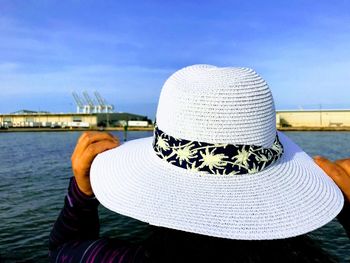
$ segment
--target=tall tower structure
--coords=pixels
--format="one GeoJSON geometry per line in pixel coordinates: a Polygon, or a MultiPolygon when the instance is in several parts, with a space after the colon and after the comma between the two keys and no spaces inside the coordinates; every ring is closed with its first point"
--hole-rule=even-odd
{"type": "Polygon", "coordinates": [[[114,105],[110,104],[108,104],[104,98],[96,91],[94,93],[96,101],[90,97],[87,91],[85,91],[81,94],[83,94],[83,98],[80,97],[76,92],[72,92],[72,94],[76,103],[77,107],[77,113],[88,113],[86,114],[95,113],[113,113],[114,109],[114,105]]]}

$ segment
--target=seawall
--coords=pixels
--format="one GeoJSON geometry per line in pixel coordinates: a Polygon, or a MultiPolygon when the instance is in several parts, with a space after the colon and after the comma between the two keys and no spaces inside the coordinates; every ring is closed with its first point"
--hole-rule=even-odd
{"type": "MultiPolygon", "coordinates": [[[[16,128],[0,129],[0,133],[3,132],[65,132],[84,131],[124,131],[124,127],[118,127],[100,128],[96,127],[94,128],[16,128]]],[[[130,127],[129,126],[128,131],[153,131],[153,127],[130,127]]]]}

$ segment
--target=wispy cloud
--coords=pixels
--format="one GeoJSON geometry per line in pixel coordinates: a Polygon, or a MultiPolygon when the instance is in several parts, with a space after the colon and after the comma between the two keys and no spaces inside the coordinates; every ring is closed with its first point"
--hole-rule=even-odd
{"type": "Polygon", "coordinates": [[[15,72],[15,70],[19,68],[19,67],[18,63],[4,62],[6,63],[0,63],[0,74],[5,74],[11,72],[9,73],[14,72],[15,72]]]}
{"type": "Polygon", "coordinates": [[[345,104],[350,93],[348,87],[350,62],[350,16],[345,10],[350,10],[350,4],[345,1],[331,4],[327,1],[307,2],[299,0],[281,4],[257,1],[236,3],[218,0],[215,4],[208,1],[178,1],[176,5],[159,1],[135,2],[85,3],[78,1],[68,4],[64,2],[54,3],[28,0],[24,2],[6,2],[6,12],[0,18],[0,88],[2,101],[9,101],[0,105],[0,111],[31,106],[30,100],[49,109],[56,109],[66,100],[71,102],[70,91],[97,90],[127,109],[137,105],[154,110],[162,84],[173,71],[190,64],[205,63],[226,66],[240,66],[253,67],[266,78],[272,89],[278,106],[322,103],[345,104]]]}

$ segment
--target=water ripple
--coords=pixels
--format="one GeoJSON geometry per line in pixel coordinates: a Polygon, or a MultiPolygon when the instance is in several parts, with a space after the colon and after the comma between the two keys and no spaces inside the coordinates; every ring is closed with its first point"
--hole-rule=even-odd
{"type": "MultiPolygon", "coordinates": [[[[0,133],[0,239],[0,262],[13,262],[17,261],[36,262],[47,262],[47,245],[48,236],[61,208],[71,174],[70,157],[76,142],[81,132],[51,132],[49,133],[0,133]]],[[[320,154],[333,159],[348,157],[348,153],[344,149],[350,149],[350,133],[344,132],[291,132],[287,134],[312,155],[320,154]]],[[[141,240],[151,233],[147,224],[111,212],[100,206],[101,235],[110,236],[116,236],[126,239],[141,240]]],[[[346,236],[343,229],[335,219],[331,223],[311,233],[312,237],[320,242],[323,247],[338,258],[339,262],[350,262],[350,249],[349,240],[346,236]]],[[[151,136],[153,132],[130,132],[128,138],[132,139],[151,136]]],[[[112,132],[117,135],[122,139],[122,132],[112,132]]]]}

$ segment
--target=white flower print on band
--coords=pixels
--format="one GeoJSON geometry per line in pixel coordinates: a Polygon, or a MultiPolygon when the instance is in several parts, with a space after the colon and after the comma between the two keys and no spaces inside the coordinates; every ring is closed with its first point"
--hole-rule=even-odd
{"type": "Polygon", "coordinates": [[[277,133],[276,138],[271,148],[265,148],[261,146],[249,145],[238,145],[218,143],[216,144],[195,141],[191,141],[183,139],[175,138],[161,131],[155,122],[153,147],[157,156],[171,164],[186,169],[194,171],[203,171],[211,174],[224,175],[249,174],[255,173],[261,171],[276,162],[283,155],[283,146],[279,140],[277,133]]]}

